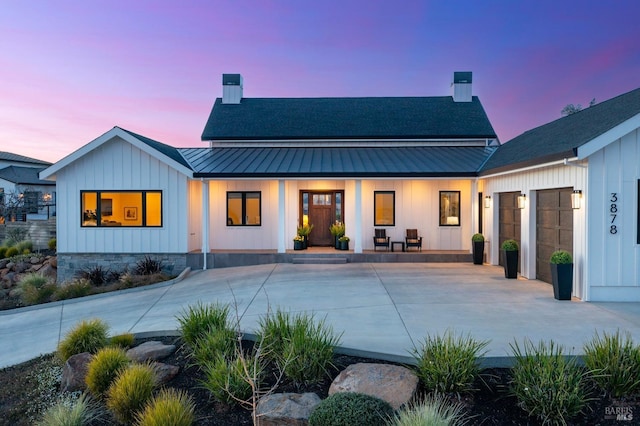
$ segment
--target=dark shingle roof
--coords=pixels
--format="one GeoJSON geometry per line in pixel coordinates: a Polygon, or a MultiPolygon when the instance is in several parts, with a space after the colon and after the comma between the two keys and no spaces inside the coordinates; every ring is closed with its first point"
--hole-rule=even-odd
{"type": "Polygon", "coordinates": [[[41,180],[39,178],[39,172],[45,169],[43,168],[26,167],[14,166],[10,166],[0,170],[0,178],[18,185],[44,185],[55,186],[56,182],[41,180]]]}
{"type": "Polygon", "coordinates": [[[318,98],[243,98],[240,104],[223,104],[220,98],[216,99],[202,135],[202,140],[232,140],[325,139],[369,139],[496,138],[495,132],[478,98],[473,97],[471,102],[454,102],[451,96],[440,97],[318,98]]]}
{"type": "Polygon", "coordinates": [[[567,116],[528,131],[501,145],[482,168],[482,172],[486,173],[517,168],[575,156],[579,147],[634,116],[640,113],[640,88],[634,90],[567,116]]]}
{"type": "Polygon", "coordinates": [[[52,163],[32,158],[8,152],[0,151],[0,160],[5,161],[17,162],[26,163],[37,165],[48,166],[52,164],[52,163]]]}
{"type": "Polygon", "coordinates": [[[194,169],[194,177],[217,177],[222,178],[245,177],[394,177],[463,177],[476,176],[479,169],[490,154],[490,150],[481,146],[458,147],[446,146],[413,147],[308,147],[186,148],[178,149],[194,169]]]}
{"type": "Polygon", "coordinates": [[[135,133],[122,128],[119,128],[134,137],[138,139],[147,145],[163,154],[168,157],[188,168],[190,168],[190,166],[180,154],[176,148],[135,133]]]}

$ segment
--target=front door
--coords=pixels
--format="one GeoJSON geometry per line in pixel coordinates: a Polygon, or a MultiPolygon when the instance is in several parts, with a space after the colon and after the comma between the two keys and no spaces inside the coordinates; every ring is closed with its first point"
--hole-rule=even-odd
{"type": "Polygon", "coordinates": [[[342,210],[342,205],[343,191],[301,191],[301,212],[300,216],[303,223],[306,221],[314,226],[309,238],[309,244],[312,246],[333,246],[335,242],[329,230],[330,226],[337,220],[341,222],[343,217],[342,210]]]}

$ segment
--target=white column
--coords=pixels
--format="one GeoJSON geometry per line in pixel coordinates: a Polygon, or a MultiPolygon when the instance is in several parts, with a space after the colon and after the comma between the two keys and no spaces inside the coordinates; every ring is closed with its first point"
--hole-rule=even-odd
{"type": "Polygon", "coordinates": [[[478,180],[474,178],[471,182],[471,216],[472,222],[471,235],[478,233],[478,221],[479,213],[478,209],[483,208],[483,207],[478,205],[478,180]]]}
{"type": "Polygon", "coordinates": [[[201,188],[202,194],[202,243],[203,265],[203,269],[206,270],[208,266],[207,263],[207,256],[210,250],[209,241],[210,207],[209,202],[209,181],[203,179],[201,180],[202,184],[201,188]]]}
{"type": "Polygon", "coordinates": [[[361,186],[362,184],[361,180],[355,180],[355,208],[354,239],[354,253],[362,253],[363,248],[362,239],[362,190],[361,186]]]}
{"type": "Polygon", "coordinates": [[[278,253],[286,253],[286,191],[285,180],[278,180],[278,230],[277,234],[278,244],[278,253]]]}

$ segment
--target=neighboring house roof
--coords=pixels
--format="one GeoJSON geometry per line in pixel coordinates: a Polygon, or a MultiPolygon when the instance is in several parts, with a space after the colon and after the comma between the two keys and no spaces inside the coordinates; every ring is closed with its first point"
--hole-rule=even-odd
{"type": "Polygon", "coordinates": [[[39,172],[45,169],[43,168],[26,167],[14,166],[10,166],[0,170],[0,179],[2,179],[13,183],[17,185],[40,185],[55,186],[55,182],[40,180],[38,176],[39,172]]]}
{"type": "Polygon", "coordinates": [[[493,149],[480,146],[457,147],[453,146],[421,146],[413,147],[306,147],[188,148],[178,149],[194,170],[194,178],[203,177],[233,178],[238,177],[291,177],[448,177],[476,176],[479,169],[489,156],[493,149]]]}
{"type": "Polygon", "coordinates": [[[223,104],[220,98],[216,99],[202,135],[203,141],[226,140],[280,140],[303,139],[307,140],[330,139],[376,139],[381,140],[408,139],[478,138],[495,140],[496,134],[478,98],[474,96],[471,102],[454,102],[451,96],[437,97],[377,97],[355,98],[243,98],[239,104],[223,104]]]}
{"type": "Polygon", "coordinates": [[[32,164],[42,166],[48,166],[52,164],[52,163],[32,158],[12,153],[0,151],[0,161],[4,161],[17,162],[32,164]]]}
{"type": "Polygon", "coordinates": [[[501,145],[482,168],[482,174],[494,173],[578,156],[578,149],[628,120],[640,114],[640,88],[634,90],[567,116],[528,131],[501,145]]]}

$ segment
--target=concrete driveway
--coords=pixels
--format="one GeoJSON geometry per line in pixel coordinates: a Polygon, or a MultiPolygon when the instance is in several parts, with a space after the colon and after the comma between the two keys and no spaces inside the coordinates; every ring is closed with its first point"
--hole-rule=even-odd
{"type": "Polygon", "coordinates": [[[385,359],[410,362],[409,351],[429,334],[441,334],[449,328],[489,342],[484,365],[505,365],[511,353],[509,344],[527,337],[535,341],[552,339],[565,347],[568,353],[580,355],[584,343],[592,338],[596,331],[614,332],[618,329],[630,332],[636,342],[640,342],[640,303],[586,303],[579,301],[555,301],[551,285],[535,280],[506,280],[501,267],[454,263],[350,263],[334,265],[273,264],[192,272],[184,279],[151,286],[27,308],[0,312],[0,368],[28,360],[40,354],[54,351],[61,336],[82,319],[101,318],[111,326],[111,335],[126,332],[151,334],[177,331],[177,314],[192,303],[230,302],[244,332],[253,332],[260,317],[279,308],[293,312],[312,312],[342,334],[341,352],[380,356],[385,359]]]}

